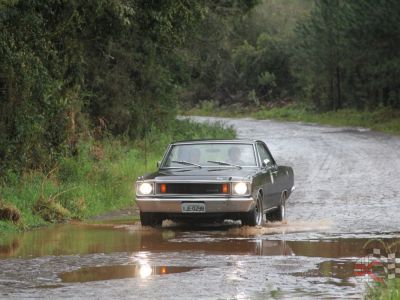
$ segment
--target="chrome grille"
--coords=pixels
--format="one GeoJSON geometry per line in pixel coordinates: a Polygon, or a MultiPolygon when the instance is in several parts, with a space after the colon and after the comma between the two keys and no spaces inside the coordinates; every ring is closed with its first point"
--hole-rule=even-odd
{"type": "Polygon", "coordinates": [[[228,194],[223,192],[223,184],[219,183],[157,183],[157,194],[228,194]],[[164,185],[164,187],[161,186],[164,185]]]}

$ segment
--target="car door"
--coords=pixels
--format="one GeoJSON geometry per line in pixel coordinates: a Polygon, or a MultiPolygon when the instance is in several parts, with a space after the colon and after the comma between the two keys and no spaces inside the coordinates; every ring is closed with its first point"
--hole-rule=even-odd
{"type": "Polygon", "coordinates": [[[265,183],[263,187],[264,194],[263,205],[264,203],[264,208],[268,208],[280,205],[279,204],[281,192],[277,183],[277,179],[278,167],[275,162],[266,145],[261,142],[257,142],[256,145],[263,174],[264,174],[265,183]]]}

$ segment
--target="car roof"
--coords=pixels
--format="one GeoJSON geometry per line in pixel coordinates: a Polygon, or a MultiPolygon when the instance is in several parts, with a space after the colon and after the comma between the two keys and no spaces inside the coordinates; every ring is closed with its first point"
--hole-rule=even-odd
{"type": "Polygon", "coordinates": [[[249,144],[254,144],[254,143],[259,141],[260,140],[248,139],[199,139],[197,140],[189,140],[177,141],[170,144],[172,145],[187,144],[191,144],[191,143],[195,144],[216,143],[233,143],[244,144],[242,143],[249,144]]]}

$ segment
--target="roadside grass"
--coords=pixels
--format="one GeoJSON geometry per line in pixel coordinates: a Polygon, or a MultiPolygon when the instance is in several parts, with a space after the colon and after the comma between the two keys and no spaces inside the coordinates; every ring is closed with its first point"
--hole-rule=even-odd
{"type": "Polygon", "coordinates": [[[204,101],[199,105],[182,113],[186,115],[216,116],[225,117],[252,117],[256,119],[272,119],[286,121],[290,121],[321,124],[339,126],[362,127],[377,131],[400,135],[400,110],[396,110],[387,108],[382,108],[372,111],[361,111],[353,109],[345,109],[329,112],[315,112],[305,106],[292,104],[281,107],[272,107],[274,108],[262,107],[249,109],[238,106],[218,107],[213,101],[204,101]]]}
{"type": "Polygon", "coordinates": [[[388,299],[391,300],[396,300],[400,299],[400,278],[395,278],[397,279],[391,279],[386,281],[385,284],[381,284],[373,286],[368,286],[366,296],[365,294],[365,299],[384,300],[388,299]]]}
{"type": "Polygon", "coordinates": [[[177,120],[167,132],[150,131],[146,140],[133,141],[123,138],[110,138],[99,141],[90,139],[80,144],[77,156],[63,157],[51,171],[46,173],[40,170],[31,171],[20,174],[9,172],[2,180],[0,187],[0,207],[14,207],[19,214],[19,220],[14,220],[0,217],[0,233],[23,230],[38,226],[67,221],[71,219],[80,220],[115,210],[134,206],[134,183],[137,177],[156,170],[156,164],[161,157],[168,143],[176,140],[210,138],[235,138],[235,132],[231,127],[225,128],[222,123],[212,124],[200,124],[185,120],[177,120]]]}

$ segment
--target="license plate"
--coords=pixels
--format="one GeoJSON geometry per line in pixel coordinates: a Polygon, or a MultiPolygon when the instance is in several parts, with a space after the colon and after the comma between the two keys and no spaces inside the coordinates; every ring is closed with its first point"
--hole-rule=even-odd
{"type": "Polygon", "coordinates": [[[205,204],[203,203],[181,203],[182,213],[204,213],[205,211],[205,204]]]}

